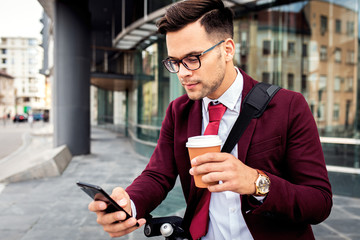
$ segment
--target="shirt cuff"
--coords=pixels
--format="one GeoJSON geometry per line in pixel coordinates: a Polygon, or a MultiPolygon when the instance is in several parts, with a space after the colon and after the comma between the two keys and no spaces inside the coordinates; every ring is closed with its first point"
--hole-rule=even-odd
{"type": "Polygon", "coordinates": [[[135,204],[134,203],[130,198],[131,203],[132,217],[136,218],[137,213],[135,204]]]}
{"type": "Polygon", "coordinates": [[[266,196],[256,196],[252,195],[258,202],[263,203],[264,200],[266,196]]]}

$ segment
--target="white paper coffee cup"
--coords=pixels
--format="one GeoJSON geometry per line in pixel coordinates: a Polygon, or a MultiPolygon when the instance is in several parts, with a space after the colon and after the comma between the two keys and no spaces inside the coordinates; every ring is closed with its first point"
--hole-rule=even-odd
{"type": "MultiPolygon", "coordinates": [[[[188,138],[188,143],[187,141],[186,146],[188,149],[189,155],[191,160],[197,156],[207,153],[212,152],[220,152],[221,148],[222,142],[219,136],[217,135],[202,135],[200,136],[196,136],[188,138]]],[[[204,175],[194,175],[194,177],[195,185],[200,188],[207,188],[208,184],[205,184],[202,180],[202,176],[204,175]]],[[[212,183],[212,185],[214,184],[218,184],[216,183],[212,183]]]]}

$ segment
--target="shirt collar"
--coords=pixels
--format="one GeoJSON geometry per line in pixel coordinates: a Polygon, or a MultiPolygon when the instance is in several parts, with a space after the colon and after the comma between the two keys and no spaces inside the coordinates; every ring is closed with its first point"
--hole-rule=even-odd
{"type": "Polygon", "coordinates": [[[243,84],[243,77],[238,68],[236,66],[235,68],[237,72],[237,75],[234,82],[232,84],[218,99],[209,99],[208,97],[204,97],[203,100],[203,105],[205,108],[206,113],[208,110],[208,106],[210,102],[215,102],[217,101],[221,103],[226,106],[230,110],[238,112],[239,110],[235,108],[236,104],[241,96],[242,96],[243,84]]]}

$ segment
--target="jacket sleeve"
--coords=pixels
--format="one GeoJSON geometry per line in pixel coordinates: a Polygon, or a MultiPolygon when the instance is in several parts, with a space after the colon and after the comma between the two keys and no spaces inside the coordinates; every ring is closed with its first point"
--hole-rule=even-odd
{"type": "MultiPolygon", "coordinates": [[[[246,196],[245,200],[250,208],[249,214],[258,214],[288,221],[309,224],[316,224],[321,222],[329,216],[332,205],[332,195],[324,158],[316,124],[307,103],[301,94],[296,93],[291,95],[287,104],[281,103],[281,108],[288,107],[286,112],[288,116],[281,116],[280,125],[287,126],[281,134],[282,142],[282,149],[278,151],[279,159],[267,159],[266,152],[263,156],[265,162],[268,161],[263,169],[269,177],[271,182],[270,190],[263,204],[253,204],[253,200],[252,196],[246,196]],[[277,171],[273,171],[271,167],[266,167],[277,165],[277,171]]],[[[266,119],[266,121],[276,121],[273,119],[266,119]]]]}

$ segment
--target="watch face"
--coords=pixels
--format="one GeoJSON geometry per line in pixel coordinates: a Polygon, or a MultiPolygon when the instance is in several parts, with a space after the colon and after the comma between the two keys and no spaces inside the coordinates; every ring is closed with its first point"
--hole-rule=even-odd
{"type": "Polygon", "coordinates": [[[257,186],[258,190],[259,193],[261,194],[265,194],[269,192],[269,188],[270,182],[268,178],[264,176],[261,176],[259,179],[257,186]]]}

